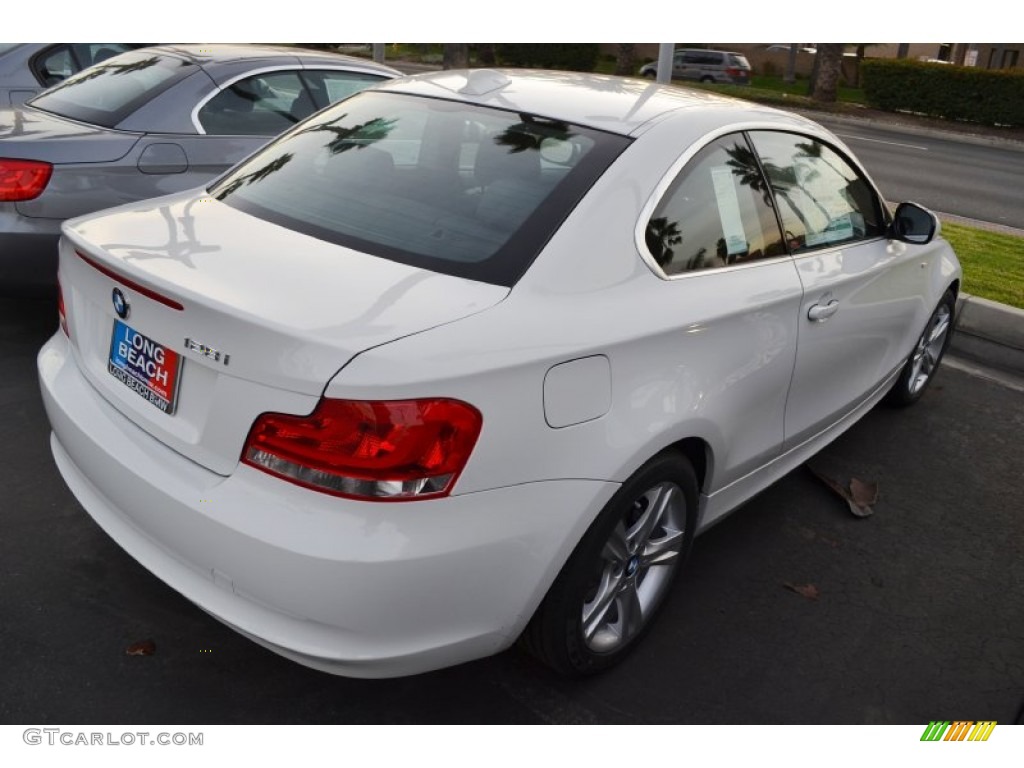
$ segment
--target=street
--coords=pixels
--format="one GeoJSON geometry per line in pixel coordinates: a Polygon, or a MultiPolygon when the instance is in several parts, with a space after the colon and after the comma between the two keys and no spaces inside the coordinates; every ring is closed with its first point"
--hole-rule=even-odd
{"type": "Polygon", "coordinates": [[[0,300],[0,477],[3,535],[0,539],[0,649],[0,721],[28,723],[883,723],[926,724],[933,719],[1013,720],[1024,696],[1024,495],[1024,393],[947,364],[919,405],[905,411],[877,408],[810,463],[819,472],[844,481],[852,477],[880,484],[874,515],[861,520],[804,467],[792,473],[696,541],[695,551],[663,614],[635,655],[604,676],[575,682],[557,678],[515,651],[415,678],[371,682],[336,678],[295,665],[253,644],[196,608],[133,561],[94,524],[65,487],[52,462],[35,372],[35,352],[57,326],[51,301],[0,300]],[[145,639],[155,642],[154,655],[126,656],[126,647],[145,639]]]}
{"type": "Polygon", "coordinates": [[[1002,146],[981,146],[944,138],[936,138],[904,132],[896,126],[832,121],[826,114],[810,116],[836,133],[857,154],[887,200],[894,202],[912,200],[936,211],[1024,229],[1024,186],[1019,182],[1024,176],[1024,151],[1002,146]]]}

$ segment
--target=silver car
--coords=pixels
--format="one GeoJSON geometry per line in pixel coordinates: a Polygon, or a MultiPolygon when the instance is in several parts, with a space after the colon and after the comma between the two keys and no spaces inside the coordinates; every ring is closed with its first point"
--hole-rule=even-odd
{"type": "Polygon", "coordinates": [[[151,47],[124,53],[85,70],[29,100],[25,105],[0,110],[0,289],[19,292],[35,288],[51,289],[55,281],[58,239],[62,220],[105,208],[199,186],[246,157],[270,139],[321,108],[383,80],[401,75],[396,70],[365,60],[312,51],[274,47],[189,45],[151,47]]]}
{"type": "MultiPolygon", "coordinates": [[[[735,52],[704,49],[676,49],[673,54],[672,77],[674,79],[742,85],[749,84],[752,70],[748,61],[744,55],[735,52]]],[[[657,62],[651,62],[641,68],[640,75],[654,79],[657,74],[657,62]]]]}
{"type": "Polygon", "coordinates": [[[100,63],[121,53],[143,47],[142,43],[0,43],[0,107],[17,106],[47,88],[94,64],[100,63]]]}

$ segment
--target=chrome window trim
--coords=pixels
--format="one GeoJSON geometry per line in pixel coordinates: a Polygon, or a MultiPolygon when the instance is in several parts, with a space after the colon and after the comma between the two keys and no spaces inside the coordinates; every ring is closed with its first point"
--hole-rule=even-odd
{"type": "Polygon", "coordinates": [[[800,127],[760,121],[734,123],[720,127],[704,135],[684,150],[663,175],[642,208],[634,230],[634,243],[639,255],[655,275],[663,280],[670,281],[706,274],[752,268],[775,263],[785,259],[792,260],[808,255],[817,255],[827,250],[857,245],[879,239],[886,239],[884,235],[835,245],[828,245],[799,253],[761,259],[743,264],[689,271],[670,276],[659,266],[647,247],[645,234],[648,221],[678,175],[694,156],[711,143],[729,134],[762,131],[794,134],[822,142],[838,152],[843,159],[865,179],[879,201],[886,223],[891,215],[885,201],[874,182],[859,162],[855,161],[852,152],[838,138],[816,130],[817,126],[809,125],[800,127]]]}
{"type": "Polygon", "coordinates": [[[199,111],[211,100],[225,90],[241,80],[258,75],[276,72],[330,71],[347,72],[358,74],[379,75],[382,82],[393,78],[386,74],[367,68],[332,65],[307,65],[283,64],[253,69],[231,78],[205,95],[193,108],[190,115],[192,123],[199,135],[208,135],[198,118],[199,111]]]}

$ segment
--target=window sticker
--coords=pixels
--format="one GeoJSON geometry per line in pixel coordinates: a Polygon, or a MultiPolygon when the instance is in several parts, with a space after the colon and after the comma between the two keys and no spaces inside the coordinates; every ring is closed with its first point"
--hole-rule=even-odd
{"type": "Polygon", "coordinates": [[[726,246],[726,251],[729,256],[745,253],[749,250],[740,212],[739,203],[734,182],[732,171],[727,165],[711,167],[712,184],[714,188],[716,201],[726,246]]]}
{"type": "Polygon", "coordinates": [[[852,218],[849,214],[845,214],[830,221],[824,230],[818,233],[807,233],[805,244],[809,247],[854,239],[854,226],[852,218]]]}

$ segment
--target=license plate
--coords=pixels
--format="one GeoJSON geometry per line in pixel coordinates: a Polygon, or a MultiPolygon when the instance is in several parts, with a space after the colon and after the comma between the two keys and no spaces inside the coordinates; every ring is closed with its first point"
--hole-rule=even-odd
{"type": "Polygon", "coordinates": [[[112,337],[107,371],[139,395],[168,415],[173,414],[176,406],[182,358],[180,354],[140,333],[121,321],[115,320],[112,337]]]}

